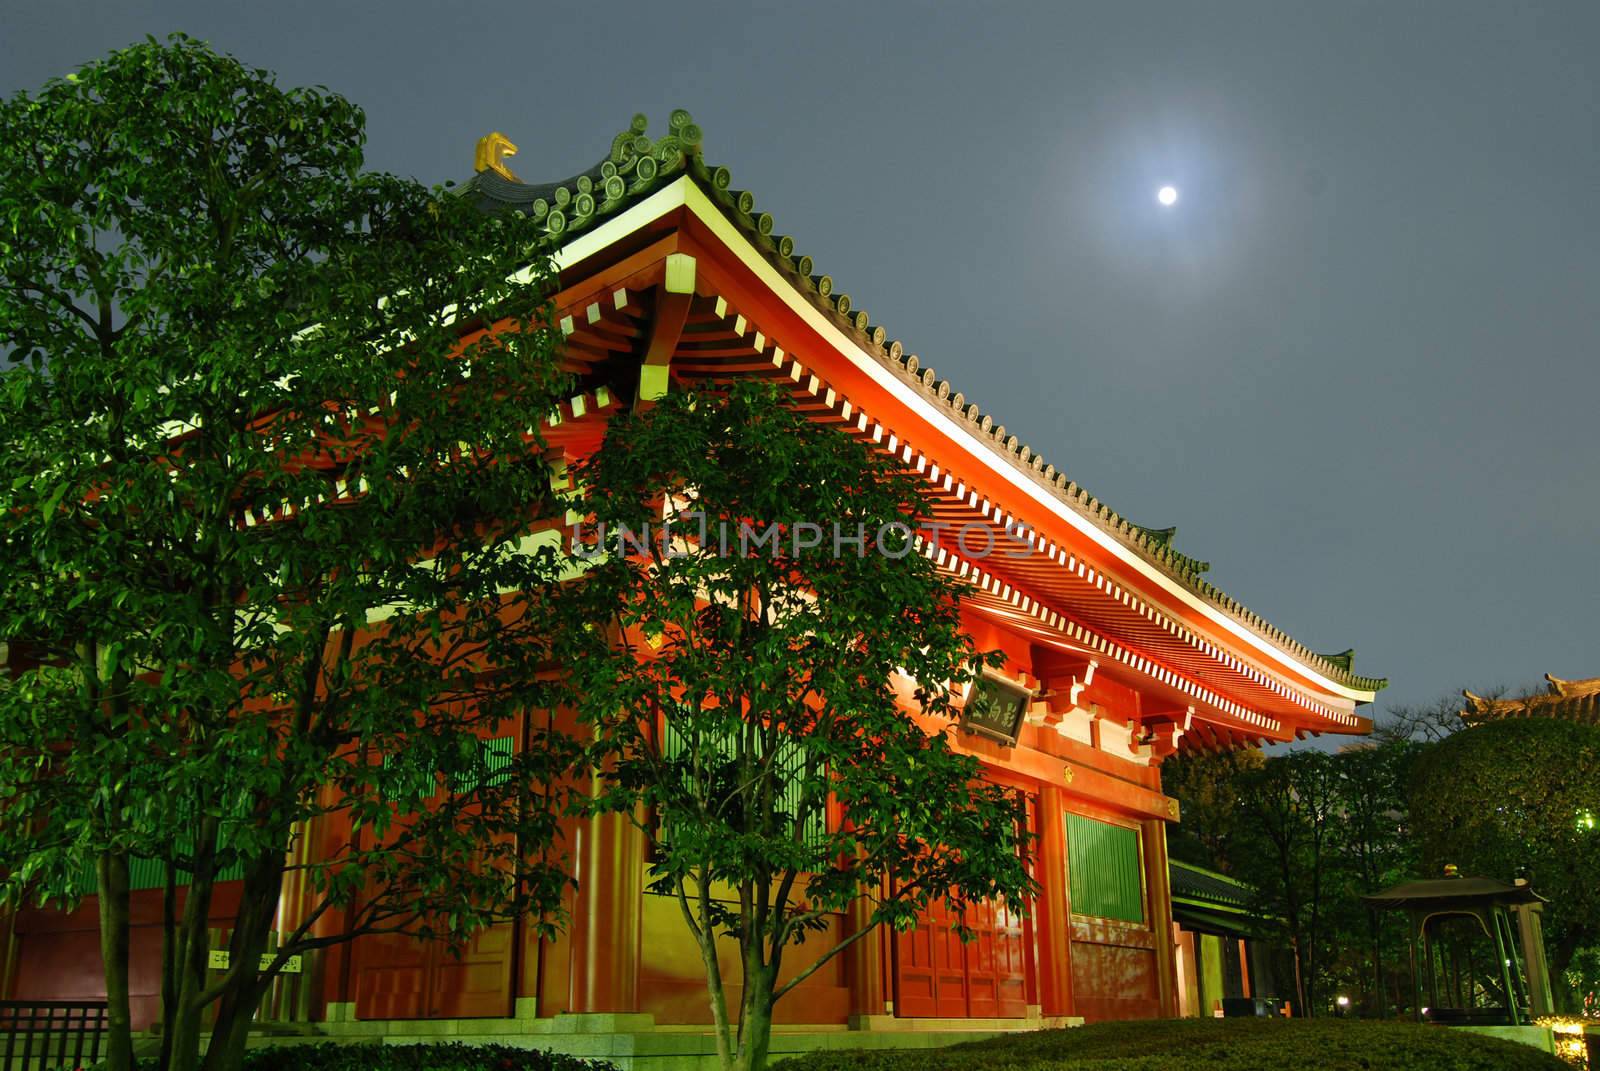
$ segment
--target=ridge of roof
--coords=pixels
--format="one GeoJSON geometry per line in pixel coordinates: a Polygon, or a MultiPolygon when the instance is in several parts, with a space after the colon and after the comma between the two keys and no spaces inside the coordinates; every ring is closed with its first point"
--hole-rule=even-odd
{"type": "Polygon", "coordinates": [[[1545,693],[1513,698],[1488,698],[1462,691],[1468,705],[1458,712],[1460,717],[1469,723],[1515,718],[1547,718],[1600,724],[1600,677],[1568,681],[1546,673],[1547,689],[1545,693]]]}
{"type": "Polygon", "coordinates": [[[1353,670],[1353,665],[1356,652],[1354,648],[1349,648],[1341,652],[1321,655],[1320,657],[1348,672],[1353,670]]]}
{"type": "Polygon", "coordinates": [[[1084,518],[1090,519],[1128,549],[1248,629],[1340,685],[1373,693],[1387,687],[1387,679],[1357,675],[1349,662],[1354,651],[1332,656],[1316,653],[1201,577],[1211,565],[1177,551],[1171,544],[1177,529],[1153,529],[1133,524],[1071,480],[936,374],[853,302],[849,294],[837,288],[831,276],[818,272],[810,255],[796,255],[793,236],[775,235],[772,215],[756,211],[753,193],[733,189],[730,169],[706,164],[701,151],[703,132],[685,109],[671,111],[666,135],[652,141],[646,134],[649,118],[640,112],[613,139],[607,156],[593,166],[559,182],[535,184],[512,180],[487,167],[453,190],[459,195],[474,197],[485,211],[525,211],[541,222],[552,241],[561,241],[593,226],[684,174],[693,179],[803,295],[901,379],[963,420],[972,435],[1084,518]]]}
{"type": "Polygon", "coordinates": [[[1165,549],[1180,563],[1195,574],[1202,574],[1210,570],[1212,563],[1194,558],[1177,550],[1173,543],[1178,530],[1176,526],[1158,529],[1135,524],[1131,526],[1148,541],[1165,549]]]}
{"type": "Polygon", "coordinates": [[[1459,876],[1405,882],[1375,893],[1365,895],[1360,898],[1372,906],[1382,908],[1421,904],[1426,905],[1477,900],[1510,903],[1548,903],[1525,882],[1508,884],[1493,878],[1459,876]]]}
{"type": "Polygon", "coordinates": [[[1253,886],[1237,878],[1224,874],[1217,870],[1179,859],[1169,857],[1169,866],[1187,870],[1245,890],[1253,890],[1253,886]]]}

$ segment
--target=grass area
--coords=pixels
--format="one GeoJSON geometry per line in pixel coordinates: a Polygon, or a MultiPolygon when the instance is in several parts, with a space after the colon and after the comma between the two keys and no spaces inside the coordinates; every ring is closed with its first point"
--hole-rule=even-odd
{"type": "Polygon", "coordinates": [[[782,1062],[780,1071],[1077,1071],[1178,1071],[1191,1068],[1222,1071],[1571,1071],[1562,1061],[1533,1047],[1436,1026],[1337,1019],[1296,1020],[1239,1018],[1106,1023],[1072,1029],[1022,1033],[934,1050],[826,1051],[782,1062]]]}

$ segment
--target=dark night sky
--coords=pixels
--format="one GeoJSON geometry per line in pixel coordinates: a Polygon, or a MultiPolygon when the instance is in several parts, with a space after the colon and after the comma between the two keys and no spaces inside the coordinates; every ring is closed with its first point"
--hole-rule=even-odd
{"type": "Polygon", "coordinates": [[[1317,650],[1359,649],[1358,669],[1393,679],[1379,705],[1425,702],[1453,690],[1600,674],[1600,8],[1596,3],[1126,3],[1031,5],[762,5],[751,12],[686,4],[260,3],[3,3],[0,7],[0,94],[28,88],[145,35],[183,30],[295,84],[323,83],[368,109],[370,165],[438,182],[470,176],[475,138],[498,128],[522,147],[512,166],[528,180],[560,179],[597,160],[633,112],[646,111],[659,134],[672,107],[687,107],[705,131],[705,149],[873,318],[1071,477],[1136,522],[1180,526],[1179,547],[1214,564],[1212,580],[1317,650]],[[1167,181],[1182,189],[1179,205],[1163,211],[1153,195],[1167,181]]]}

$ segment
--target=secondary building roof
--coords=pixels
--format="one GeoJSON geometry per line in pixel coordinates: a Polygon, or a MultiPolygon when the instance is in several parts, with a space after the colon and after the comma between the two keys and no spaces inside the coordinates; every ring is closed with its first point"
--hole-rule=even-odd
{"type": "Polygon", "coordinates": [[[1365,902],[1379,909],[1396,908],[1443,908],[1492,903],[1512,904],[1548,902],[1524,882],[1509,884],[1493,879],[1477,877],[1448,877],[1444,878],[1406,882],[1361,898],[1365,902]]]}
{"type": "Polygon", "coordinates": [[[1190,928],[1249,936],[1261,928],[1261,920],[1252,913],[1251,903],[1254,890],[1244,883],[1211,870],[1173,859],[1168,864],[1174,918],[1190,928]]]}
{"type": "Polygon", "coordinates": [[[1600,725],[1600,677],[1573,681],[1565,680],[1546,674],[1548,688],[1546,693],[1515,699],[1489,699],[1464,691],[1468,706],[1459,712],[1464,721],[1475,723],[1513,718],[1548,718],[1600,725]]]}

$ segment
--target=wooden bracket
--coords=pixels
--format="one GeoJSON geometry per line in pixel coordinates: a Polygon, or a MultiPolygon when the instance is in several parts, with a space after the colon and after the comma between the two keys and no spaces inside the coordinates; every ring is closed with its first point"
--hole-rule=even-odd
{"type": "Polygon", "coordinates": [[[1152,757],[1158,760],[1176,752],[1180,740],[1190,729],[1194,722],[1195,708],[1191,706],[1184,710],[1176,710],[1147,714],[1139,719],[1144,731],[1138,743],[1150,746],[1152,757]]]}
{"type": "Polygon", "coordinates": [[[670,361],[679,343],[695,292],[696,278],[696,260],[688,254],[672,253],[666,259],[665,277],[658,290],[648,343],[640,376],[636,407],[664,396],[668,389],[670,361]]]}

